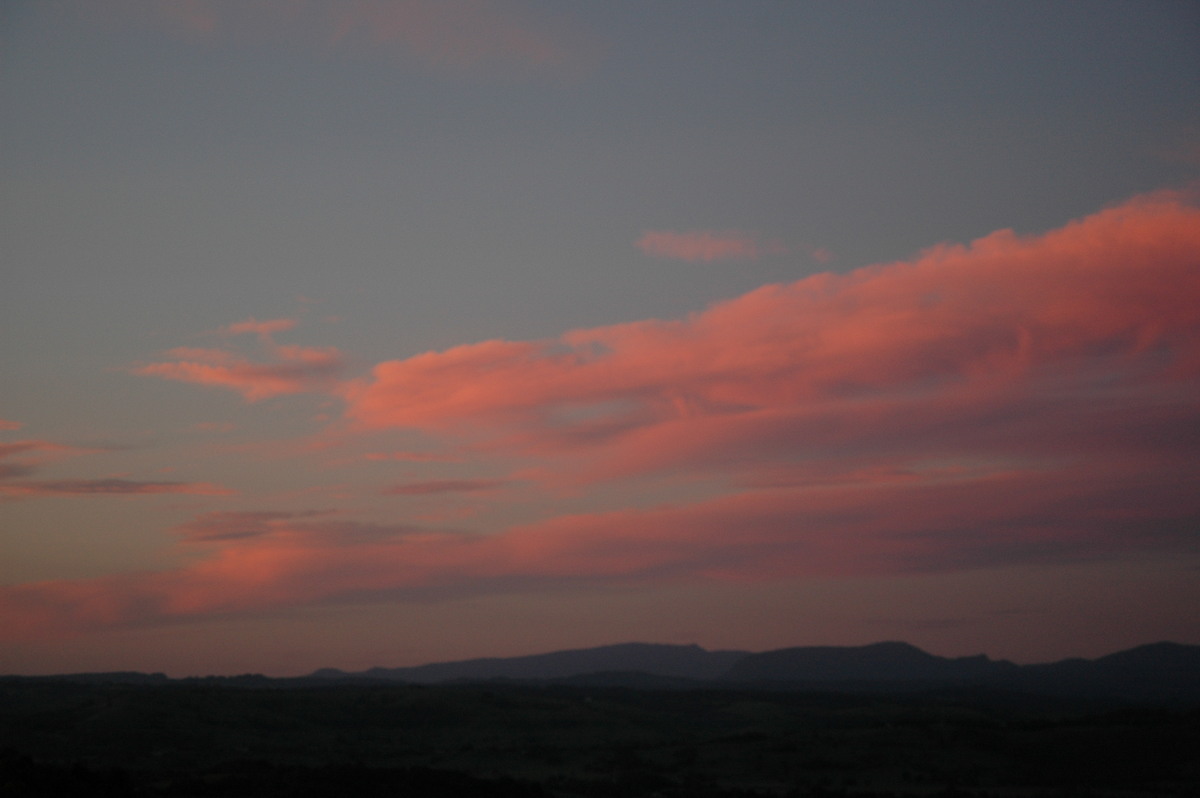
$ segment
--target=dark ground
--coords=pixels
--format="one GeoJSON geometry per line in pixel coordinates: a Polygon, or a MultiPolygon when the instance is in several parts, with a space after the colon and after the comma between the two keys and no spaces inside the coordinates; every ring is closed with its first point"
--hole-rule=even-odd
{"type": "Polygon", "coordinates": [[[660,796],[666,798],[781,796],[1106,796],[1129,798],[1200,796],[1200,710],[1118,706],[975,690],[886,695],[722,690],[638,690],[623,688],[498,685],[449,686],[355,685],[291,687],[190,683],[145,685],[0,678],[0,797],[13,796],[456,796],[660,796]]]}

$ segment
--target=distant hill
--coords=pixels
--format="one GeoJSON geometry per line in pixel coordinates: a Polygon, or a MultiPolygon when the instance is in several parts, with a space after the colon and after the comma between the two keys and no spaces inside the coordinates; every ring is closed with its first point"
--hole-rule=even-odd
{"type": "Polygon", "coordinates": [[[860,647],[801,647],[782,649],[747,656],[735,663],[722,677],[724,681],[743,682],[908,682],[977,681],[1017,670],[1018,666],[1006,661],[993,661],[983,655],[953,659],[935,656],[904,642],[884,642],[860,647]]]}
{"type": "Polygon", "coordinates": [[[1064,696],[1102,696],[1139,702],[1176,703],[1200,703],[1200,646],[1160,642],[1108,655],[1094,660],[1070,659],[1054,663],[1022,666],[1014,671],[990,680],[991,684],[1009,689],[1064,696]]]}
{"type": "Polygon", "coordinates": [[[373,679],[425,683],[503,679],[528,680],[558,680],[600,673],[625,673],[699,680],[712,680],[720,677],[734,664],[749,654],[743,651],[708,651],[696,645],[676,645],[637,643],[627,643],[584,649],[559,651],[544,654],[507,658],[485,658],[401,668],[374,668],[354,675],[327,669],[312,674],[323,678],[359,676],[373,679]]]}
{"type": "Polygon", "coordinates": [[[326,668],[304,677],[276,679],[254,674],[172,680],[163,675],[120,672],[6,679],[144,685],[187,683],[250,688],[283,688],[345,684],[433,684],[507,682],[568,686],[621,687],[640,690],[680,690],[697,689],[891,693],[965,689],[1005,694],[1200,707],[1200,646],[1164,642],[1146,645],[1091,660],[1071,659],[1046,664],[1020,665],[982,655],[954,658],[936,656],[904,642],[885,642],[853,647],[794,647],[758,653],[739,651],[708,651],[696,645],[630,643],[507,658],[484,658],[397,668],[378,667],[354,673],[326,668]]]}
{"type": "Polygon", "coordinates": [[[904,642],[883,642],[858,647],[794,647],[758,653],[739,651],[708,651],[698,646],[631,643],[510,658],[490,658],[430,664],[405,668],[375,668],[354,674],[326,668],[311,675],[312,680],[366,680],[426,684],[501,680],[601,686],[623,686],[641,689],[703,687],[800,690],[881,691],[968,687],[1058,696],[1103,698],[1137,702],[1200,704],[1200,647],[1168,642],[1147,645],[1092,660],[1071,659],[1049,664],[1022,665],[981,655],[956,658],[939,657],[904,642]]]}

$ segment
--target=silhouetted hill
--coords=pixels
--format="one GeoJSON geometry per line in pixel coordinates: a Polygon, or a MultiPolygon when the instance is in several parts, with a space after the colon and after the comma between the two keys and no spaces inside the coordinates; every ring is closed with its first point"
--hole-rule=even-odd
{"type": "Polygon", "coordinates": [[[575,684],[501,682],[436,686],[360,681],[303,685],[296,680],[198,679],[146,684],[78,682],[60,678],[0,678],[0,797],[93,796],[119,798],[302,798],[333,795],[507,798],[885,798],[1029,798],[1033,796],[1135,798],[1200,795],[1200,709],[1124,706],[974,687],[863,693],[846,690],[779,690],[710,682],[708,689],[629,688],[614,674],[596,674],[575,684]]]}
{"type": "Polygon", "coordinates": [[[1101,696],[1141,702],[1172,703],[1200,703],[1200,647],[1169,642],[1159,642],[1108,655],[1095,660],[1069,659],[1054,663],[1024,666],[991,682],[1005,688],[1045,694],[1072,696],[1101,696]]]}
{"type": "Polygon", "coordinates": [[[1037,694],[1139,702],[1200,704],[1200,647],[1173,643],[1155,643],[1092,660],[1072,659],[1050,664],[1022,665],[981,655],[956,658],[939,657],[904,642],[884,642],[858,647],[795,647],[759,653],[736,651],[709,652],[698,646],[662,645],[633,643],[509,658],[489,658],[430,664],[406,668],[377,668],[353,674],[326,668],[306,678],[307,682],[354,681],[435,683],[505,681],[607,685],[643,689],[683,689],[704,687],[873,692],[907,691],[953,687],[979,687],[1037,694]]]}
{"type": "Polygon", "coordinates": [[[723,681],[742,682],[781,682],[804,683],[848,682],[913,682],[977,681],[1014,670],[1019,667],[1007,661],[994,661],[983,655],[954,659],[939,657],[903,642],[884,642],[860,647],[801,647],[776,650],[747,656],[736,663],[723,675],[723,681]]]}
{"type": "Polygon", "coordinates": [[[400,668],[378,668],[352,673],[326,668],[304,677],[276,679],[257,674],[169,679],[165,675],[123,672],[34,677],[5,677],[10,679],[134,685],[203,684],[227,687],[285,689],[342,684],[430,684],[502,682],[676,690],[698,689],[892,693],[965,688],[1080,699],[1200,707],[1200,646],[1166,642],[1146,645],[1091,660],[1070,659],[1048,664],[1020,665],[982,655],[956,658],[939,657],[904,642],[884,642],[858,647],[795,647],[759,653],[739,651],[708,651],[698,646],[631,643],[507,658],[485,658],[400,668]]]}
{"type": "MultiPolygon", "coordinates": [[[[677,645],[629,643],[509,658],[485,658],[401,668],[375,668],[356,674],[342,675],[416,683],[430,683],[503,679],[534,680],[553,680],[598,673],[626,672],[687,679],[709,680],[718,678],[749,652],[738,651],[708,651],[696,645],[677,645]]],[[[316,673],[328,677],[335,676],[327,670],[316,673]]]]}

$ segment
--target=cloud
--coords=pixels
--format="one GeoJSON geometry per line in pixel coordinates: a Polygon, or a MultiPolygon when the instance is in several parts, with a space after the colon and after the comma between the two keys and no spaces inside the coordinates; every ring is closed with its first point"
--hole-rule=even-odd
{"type": "Polygon", "coordinates": [[[221,332],[228,335],[253,334],[266,341],[270,341],[274,334],[291,330],[298,324],[297,319],[283,318],[261,321],[252,318],[245,321],[231,324],[221,328],[221,332]]]}
{"type": "Polygon", "coordinates": [[[50,496],[147,495],[167,494],[228,495],[234,492],[211,482],[139,481],[118,478],[39,480],[25,480],[47,463],[57,459],[99,452],[101,449],[71,446],[44,440],[29,439],[0,444],[0,461],[16,458],[21,458],[14,462],[0,462],[0,497],[6,497],[10,500],[50,496]]]}
{"type": "Polygon", "coordinates": [[[20,458],[20,462],[8,463],[0,463],[0,479],[28,475],[47,463],[55,460],[103,451],[101,449],[67,445],[40,439],[26,439],[0,444],[0,461],[12,458],[20,458]]]}
{"type": "MultiPolygon", "coordinates": [[[[339,520],[334,514],[253,511],[206,514],[177,529],[184,541],[207,546],[180,567],[159,572],[0,587],[0,626],[16,636],[342,601],[428,599],[481,593],[684,580],[758,580],[897,575],[1116,558],[1134,553],[1194,551],[1200,499],[1192,474],[1200,439],[1200,279],[1200,211],[1179,193],[1137,198],[1038,236],[999,231],[965,246],[941,245],[904,261],[765,287],[681,319],[572,330],[553,340],[481,342],[378,364],[365,379],[337,386],[358,431],[413,429],[460,452],[521,459],[513,479],[414,481],[392,489],[401,496],[503,488],[515,478],[580,489],[608,483],[568,514],[545,502],[531,521],[470,532],[339,520]]],[[[228,369],[222,354],[200,354],[190,361],[228,369]]]]}
{"type": "Polygon", "coordinates": [[[781,254],[787,251],[781,243],[773,241],[762,242],[756,234],[734,231],[719,232],[698,230],[685,232],[661,231],[647,231],[634,243],[642,252],[650,256],[696,262],[710,262],[720,260],[754,260],[766,255],[781,254]]]}
{"type": "Polygon", "coordinates": [[[207,513],[174,529],[184,539],[191,542],[203,542],[226,541],[257,537],[268,534],[276,527],[296,519],[309,517],[322,514],[318,512],[242,511],[224,511],[207,513]]]}
{"type": "Polygon", "coordinates": [[[5,431],[18,430],[23,426],[21,423],[2,419],[0,419],[0,431],[5,431]]]}
{"type": "Polygon", "coordinates": [[[363,455],[363,459],[373,462],[397,461],[406,462],[458,462],[462,460],[458,455],[434,452],[396,451],[389,452],[371,452],[363,455]]]}
{"type": "Polygon", "coordinates": [[[1175,193],[1139,198],[1036,237],[1000,231],[965,246],[940,245],[911,260],[766,286],[679,321],[648,321],[573,331],[549,341],[488,341],[386,362],[346,390],[348,416],[365,429],[408,428],[467,439],[505,451],[545,457],[592,458],[594,473],[616,476],[675,468],[742,468],[744,464],[831,457],[987,458],[1089,456],[1102,451],[1176,447],[1180,429],[1197,429],[1192,393],[1200,376],[1200,278],[1194,259],[1200,248],[1200,212],[1175,193]]]}
{"type": "Polygon", "coordinates": [[[450,480],[436,480],[399,484],[386,489],[384,493],[388,495],[412,496],[451,493],[471,493],[492,491],[509,484],[507,480],[491,479],[452,479],[450,480]]]}
{"type": "Polygon", "coordinates": [[[0,480],[12,479],[31,475],[35,470],[33,466],[19,463],[0,463],[0,480]]]}
{"type": "Polygon", "coordinates": [[[135,366],[130,370],[134,374],[229,389],[238,392],[248,401],[253,402],[282,395],[333,391],[345,364],[342,354],[334,347],[310,347],[276,344],[272,338],[275,333],[292,329],[296,325],[293,319],[278,319],[261,322],[252,319],[222,327],[220,332],[230,335],[255,334],[268,362],[256,362],[239,353],[217,348],[179,347],[170,350],[165,354],[173,360],[135,366]]]}
{"type": "Polygon", "coordinates": [[[1124,466],[1084,463],[1059,471],[979,469],[968,473],[947,470],[879,479],[851,473],[808,484],[741,490],[693,502],[561,516],[484,535],[400,525],[378,525],[336,520],[330,512],[259,511],[208,513],[176,529],[188,541],[210,544],[209,555],[172,570],[66,582],[49,582],[0,587],[0,625],[10,639],[106,626],[151,623],[341,601],[431,599],[488,593],[685,580],[738,581],[809,577],[877,576],[952,571],[1027,563],[1062,563],[1108,557],[1152,547],[1183,550],[1192,545],[1200,495],[1181,482],[1168,485],[1133,462],[1124,466]]]}
{"type": "Polygon", "coordinates": [[[72,479],[41,481],[12,482],[0,485],[0,494],[18,497],[123,495],[189,494],[194,495],[231,495],[233,491],[213,483],[201,482],[148,481],[107,478],[103,479],[72,479]]]}

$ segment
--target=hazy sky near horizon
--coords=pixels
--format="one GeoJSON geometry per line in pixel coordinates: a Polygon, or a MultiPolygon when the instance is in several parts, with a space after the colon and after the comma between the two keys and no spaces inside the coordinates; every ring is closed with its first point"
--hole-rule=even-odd
{"type": "Polygon", "coordinates": [[[906,640],[941,655],[988,654],[1024,662],[1097,655],[1161,639],[1200,644],[1200,6],[1173,2],[559,2],[464,0],[15,0],[0,12],[0,673],[112,670],[283,674],[519,654],[636,640],[751,649],[906,640]]]}

